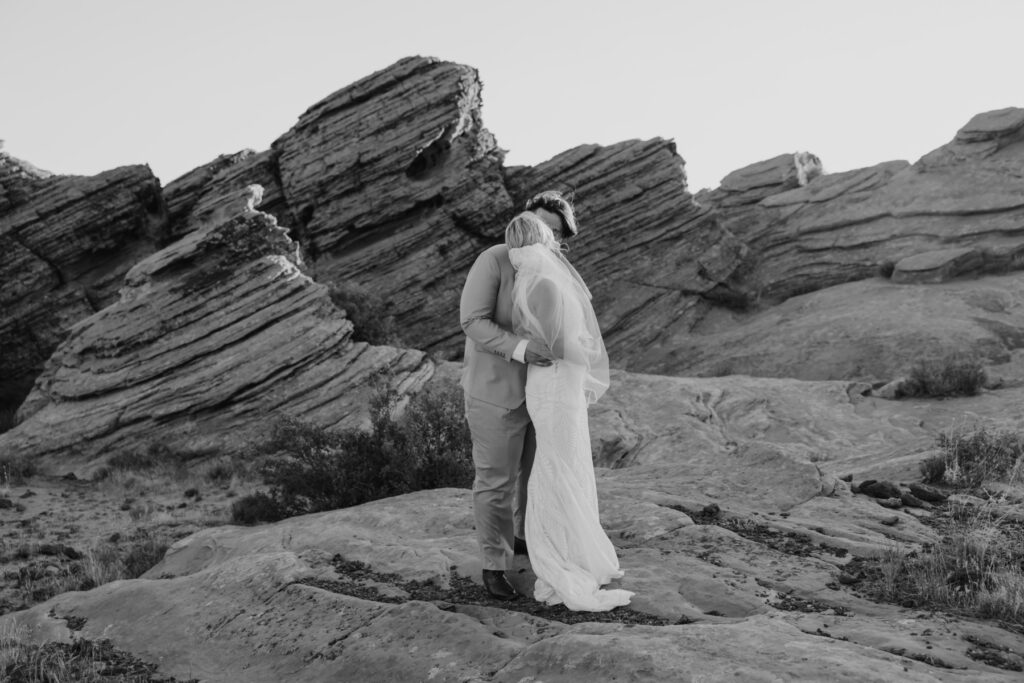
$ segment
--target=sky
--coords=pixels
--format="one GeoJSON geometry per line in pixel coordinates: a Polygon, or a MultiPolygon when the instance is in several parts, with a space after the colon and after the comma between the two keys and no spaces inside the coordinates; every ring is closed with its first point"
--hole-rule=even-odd
{"type": "Polygon", "coordinates": [[[976,113],[1024,104],[1019,71],[1024,7],[1022,0],[443,0],[0,0],[0,134],[6,152],[55,173],[92,174],[126,164],[147,163],[164,184],[223,153],[268,148],[310,105],[341,88],[408,55],[431,56],[476,67],[483,84],[483,121],[507,152],[506,165],[534,165],[576,145],[658,137],[674,139],[686,166],[691,191],[716,186],[728,172],[779,154],[809,150],[831,173],[902,158],[912,162],[948,141],[976,113]]]}

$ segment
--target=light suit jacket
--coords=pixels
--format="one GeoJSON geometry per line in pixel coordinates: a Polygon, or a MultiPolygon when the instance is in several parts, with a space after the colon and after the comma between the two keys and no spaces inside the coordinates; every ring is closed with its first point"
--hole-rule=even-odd
{"type": "Polygon", "coordinates": [[[512,360],[512,353],[523,338],[512,334],[512,290],[515,272],[509,259],[507,245],[500,244],[491,247],[478,256],[467,277],[462,293],[460,305],[461,326],[467,336],[465,348],[462,384],[467,395],[509,409],[518,408],[525,400],[526,364],[512,360]]]}

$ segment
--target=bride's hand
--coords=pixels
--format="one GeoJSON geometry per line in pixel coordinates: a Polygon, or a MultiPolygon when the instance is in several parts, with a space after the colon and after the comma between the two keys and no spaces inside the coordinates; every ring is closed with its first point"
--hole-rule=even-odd
{"type": "Polygon", "coordinates": [[[540,366],[548,366],[552,364],[554,357],[552,353],[544,346],[530,339],[525,351],[524,357],[527,364],[534,364],[540,366]]]}

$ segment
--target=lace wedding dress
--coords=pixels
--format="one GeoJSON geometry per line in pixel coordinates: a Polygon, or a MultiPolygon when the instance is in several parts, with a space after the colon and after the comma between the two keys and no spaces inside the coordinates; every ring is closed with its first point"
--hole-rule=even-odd
{"type": "Polygon", "coordinates": [[[607,357],[590,301],[590,294],[577,273],[559,253],[539,244],[510,250],[510,257],[517,271],[513,296],[517,326],[523,335],[547,345],[558,359],[549,367],[529,365],[526,388],[527,407],[536,431],[537,448],[528,487],[525,533],[533,569],[537,576],[534,598],[549,604],[563,603],[570,609],[580,611],[603,611],[628,604],[633,593],[622,589],[601,589],[607,582],[622,576],[615,550],[601,526],[591,451],[587,407],[608,389],[607,357]]]}

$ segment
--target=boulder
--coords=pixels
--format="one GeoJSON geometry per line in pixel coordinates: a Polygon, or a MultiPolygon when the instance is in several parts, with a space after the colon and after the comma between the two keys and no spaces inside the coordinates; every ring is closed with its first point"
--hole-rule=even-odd
{"type": "Polygon", "coordinates": [[[939,503],[943,502],[948,498],[948,494],[930,485],[913,482],[907,486],[912,494],[921,500],[933,503],[939,503]]]}
{"type": "Polygon", "coordinates": [[[0,358],[0,402],[14,408],[27,394],[44,363],[73,324],[115,300],[122,277],[135,262],[154,251],[163,229],[164,211],[158,183],[147,166],[127,166],[88,177],[48,175],[0,152],[0,273],[5,286],[0,296],[0,345],[5,351],[0,358]]]}
{"type": "Polygon", "coordinates": [[[21,424],[0,437],[0,451],[18,454],[80,456],[86,459],[159,441],[186,449],[236,445],[252,437],[261,424],[277,412],[293,414],[326,427],[367,425],[368,382],[382,370],[390,370],[397,387],[412,392],[431,376],[433,366],[421,352],[350,342],[351,324],[331,302],[325,289],[298,270],[297,246],[271,216],[251,210],[254,198],[240,199],[234,215],[200,229],[136,264],[125,277],[118,301],[76,324],[52,357],[20,411],[21,424]]]}

